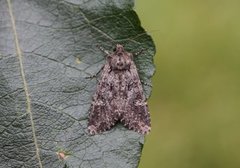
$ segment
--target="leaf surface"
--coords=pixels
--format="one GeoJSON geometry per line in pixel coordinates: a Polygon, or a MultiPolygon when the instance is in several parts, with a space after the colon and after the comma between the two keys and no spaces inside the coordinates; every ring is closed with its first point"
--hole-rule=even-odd
{"type": "MultiPolygon", "coordinates": [[[[91,98],[95,91],[97,79],[86,79],[85,77],[93,75],[98,72],[105,62],[105,55],[95,47],[99,44],[111,51],[115,43],[123,44],[128,51],[135,52],[143,48],[148,50],[141,56],[137,57],[135,61],[142,81],[149,84],[154,71],[153,60],[155,49],[151,37],[145,33],[136,14],[133,10],[133,0],[106,0],[100,1],[94,0],[0,0],[0,7],[0,156],[0,168],[10,167],[19,168],[25,167],[30,168],[59,168],[63,167],[76,168],[120,168],[128,168],[137,167],[140,158],[144,137],[125,128],[120,124],[109,131],[99,135],[89,136],[86,129],[88,113],[91,102],[91,98]]],[[[147,97],[150,95],[151,87],[144,85],[144,89],[147,97]]]]}

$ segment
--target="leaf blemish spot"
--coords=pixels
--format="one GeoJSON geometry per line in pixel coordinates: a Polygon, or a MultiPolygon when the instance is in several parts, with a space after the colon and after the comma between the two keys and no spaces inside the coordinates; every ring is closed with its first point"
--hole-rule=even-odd
{"type": "Polygon", "coordinates": [[[60,151],[56,152],[57,155],[59,160],[65,160],[70,154],[64,151],[60,151]]]}
{"type": "Polygon", "coordinates": [[[82,63],[81,62],[79,58],[76,58],[75,62],[78,64],[82,63]]]}

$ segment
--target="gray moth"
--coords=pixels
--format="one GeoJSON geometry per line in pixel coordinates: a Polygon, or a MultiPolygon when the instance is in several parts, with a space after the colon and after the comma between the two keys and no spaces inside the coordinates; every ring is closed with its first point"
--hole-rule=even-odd
{"type": "Polygon", "coordinates": [[[109,52],[101,47],[99,47],[106,55],[106,62],[101,71],[100,79],[98,83],[96,91],[93,98],[89,112],[88,129],[89,133],[92,135],[104,132],[114,126],[119,120],[126,127],[131,130],[133,130],[141,134],[148,134],[151,129],[150,118],[150,114],[148,108],[141,81],[140,80],[136,66],[132,58],[142,53],[142,50],[134,54],[126,51],[122,45],[117,44],[113,52],[109,52]]]}

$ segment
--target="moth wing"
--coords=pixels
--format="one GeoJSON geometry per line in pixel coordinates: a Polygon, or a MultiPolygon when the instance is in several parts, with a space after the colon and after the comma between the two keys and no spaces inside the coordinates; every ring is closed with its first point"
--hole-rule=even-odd
{"type": "Polygon", "coordinates": [[[145,96],[144,95],[143,88],[135,65],[134,62],[133,62],[125,78],[127,82],[127,88],[126,86],[127,92],[126,109],[124,113],[123,112],[122,120],[121,120],[128,129],[131,129],[142,134],[147,134],[150,132],[151,128],[150,114],[148,108],[148,107],[145,96]]]}
{"type": "Polygon", "coordinates": [[[109,73],[110,68],[109,64],[105,64],[105,65],[102,71],[100,80],[97,86],[97,89],[95,95],[93,96],[93,100],[90,109],[88,124],[88,130],[91,135],[97,134],[107,130],[111,128],[111,126],[115,124],[115,120],[117,119],[114,113],[112,113],[112,108],[110,104],[110,100],[112,99],[111,85],[112,81],[111,73],[109,73]]]}

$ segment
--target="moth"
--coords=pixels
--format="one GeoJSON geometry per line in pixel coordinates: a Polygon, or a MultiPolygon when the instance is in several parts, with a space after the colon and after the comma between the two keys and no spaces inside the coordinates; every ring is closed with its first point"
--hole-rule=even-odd
{"type": "Polygon", "coordinates": [[[148,110],[148,107],[141,82],[138,74],[136,66],[132,58],[142,53],[142,50],[134,54],[129,52],[125,51],[123,45],[117,44],[113,52],[109,52],[101,47],[99,47],[103,52],[107,54],[106,58],[106,62],[101,71],[102,72],[98,83],[97,88],[92,101],[89,114],[88,126],[88,130],[91,135],[97,134],[109,130],[113,126],[119,121],[124,124],[124,126],[141,134],[148,134],[151,128],[150,119],[150,114],[148,110]]]}

